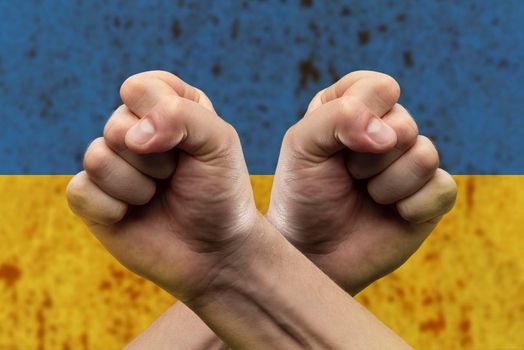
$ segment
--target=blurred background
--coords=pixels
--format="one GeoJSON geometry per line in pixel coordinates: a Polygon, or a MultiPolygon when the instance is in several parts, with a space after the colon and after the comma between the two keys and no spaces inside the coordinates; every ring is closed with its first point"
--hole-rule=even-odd
{"type": "Polygon", "coordinates": [[[0,0],[0,119],[0,275],[0,349],[115,349],[124,346],[175,300],[150,283],[129,273],[111,258],[68,211],[63,193],[69,177],[81,169],[83,152],[91,140],[100,135],[106,119],[119,104],[119,85],[131,74],[154,69],[167,70],[205,91],[221,116],[239,130],[259,208],[265,210],[283,133],[301,117],[314,94],[354,69],[380,70],[396,78],[403,90],[400,102],[414,115],[422,133],[430,137],[440,150],[442,167],[454,174],[460,187],[457,206],[415,256],[399,270],[369,287],[357,298],[410,343],[420,349],[524,349],[524,262],[522,258],[524,217],[524,122],[524,33],[522,26],[524,3],[518,0],[440,1],[321,1],[317,0],[241,1],[116,1],[0,0]]]}

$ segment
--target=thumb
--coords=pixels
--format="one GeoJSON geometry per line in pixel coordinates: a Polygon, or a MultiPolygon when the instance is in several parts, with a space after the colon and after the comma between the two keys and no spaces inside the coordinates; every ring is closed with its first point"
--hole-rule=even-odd
{"type": "Polygon", "coordinates": [[[235,130],[227,123],[210,110],[195,102],[178,96],[169,96],[161,99],[159,103],[134,126],[129,129],[125,137],[126,146],[132,151],[139,154],[159,153],[168,151],[176,147],[196,157],[203,157],[216,155],[227,148],[238,140],[235,130]]]}
{"type": "Polygon", "coordinates": [[[298,150],[301,156],[312,161],[323,161],[339,151],[346,148],[356,152],[383,153],[393,148],[397,141],[397,136],[394,130],[371,112],[367,106],[355,97],[343,96],[323,104],[307,115],[291,128],[286,135],[287,143],[298,150]]]}

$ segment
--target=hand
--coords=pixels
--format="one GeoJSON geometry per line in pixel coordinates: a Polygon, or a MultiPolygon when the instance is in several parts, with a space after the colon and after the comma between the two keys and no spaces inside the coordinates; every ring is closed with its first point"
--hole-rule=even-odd
{"type": "Polygon", "coordinates": [[[255,207],[250,183],[238,136],[233,128],[216,114],[210,101],[201,91],[190,86],[171,74],[156,71],[138,74],[125,81],[120,91],[124,104],[115,111],[105,126],[104,136],[93,141],[85,153],[84,164],[85,170],[76,175],[68,185],[67,194],[70,208],[86,222],[89,228],[109,251],[127,268],[153,281],[185,302],[202,292],[230,259],[239,259],[238,254],[250,254],[239,247],[249,235],[259,215],[255,207]]]}
{"type": "Polygon", "coordinates": [[[332,86],[319,92],[311,102],[304,118],[288,130],[284,138],[273,185],[272,195],[267,217],[281,233],[348,292],[355,294],[373,281],[395,269],[411,256],[434,228],[442,216],[452,208],[456,195],[456,184],[448,173],[439,168],[439,154],[428,137],[419,136],[416,123],[407,111],[397,103],[400,93],[399,85],[389,76],[375,72],[359,71],[348,74],[332,86]]]}

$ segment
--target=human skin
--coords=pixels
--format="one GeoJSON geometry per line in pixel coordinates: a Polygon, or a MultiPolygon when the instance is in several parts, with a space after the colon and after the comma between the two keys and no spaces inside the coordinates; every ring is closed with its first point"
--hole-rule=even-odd
{"type": "MultiPolygon", "coordinates": [[[[350,294],[354,295],[370,283],[400,266],[420,245],[454,203],[456,196],[456,184],[448,173],[438,168],[439,158],[434,145],[425,137],[419,136],[416,123],[406,110],[397,103],[400,93],[399,85],[389,76],[377,72],[359,71],[348,74],[332,86],[319,92],[311,102],[304,118],[288,130],[284,138],[274,181],[270,205],[267,217],[285,237],[350,294]],[[358,120],[348,120],[347,115],[338,111],[359,104],[361,109],[367,109],[391,128],[389,135],[378,145],[366,138],[363,124],[358,120]]],[[[203,327],[165,335],[172,347],[181,338],[212,340],[210,329],[203,327]]],[[[165,329],[179,318],[198,319],[188,312],[172,312],[160,321],[165,329]]],[[[159,323],[155,323],[128,346],[133,349],[136,342],[152,341],[159,323]]]]}
{"type": "MultiPolygon", "coordinates": [[[[182,301],[209,325],[211,329],[233,348],[385,348],[407,348],[406,344],[357,303],[288,242],[255,208],[247,171],[237,135],[233,128],[217,116],[206,96],[171,75],[160,72],[150,72],[130,78],[122,87],[121,94],[125,105],[115,112],[104,130],[104,137],[94,141],[87,150],[84,163],[85,170],[72,178],[67,191],[69,204],[106,248],[126,267],[156,283],[182,301]]],[[[338,110],[349,118],[373,118],[369,111],[354,107],[338,110]]]]}
{"type": "Polygon", "coordinates": [[[454,205],[457,192],[456,184],[451,175],[439,168],[439,155],[434,145],[427,137],[418,135],[417,125],[406,109],[397,103],[400,95],[400,87],[394,79],[384,74],[370,71],[357,71],[348,74],[333,85],[321,91],[313,98],[304,117],[288,130],[284,138],[274,180],[267,218],[285,237],[350,294],[354,295],[374,281],[399,267],[416,251],[442,218],[454,205]],[[354,106],[366,110],[384,122],[387,128],[377,142],[371,142],[363,131],[365,120],[350,120],[343,114],[332,112],[340,106],[354,106]]]}

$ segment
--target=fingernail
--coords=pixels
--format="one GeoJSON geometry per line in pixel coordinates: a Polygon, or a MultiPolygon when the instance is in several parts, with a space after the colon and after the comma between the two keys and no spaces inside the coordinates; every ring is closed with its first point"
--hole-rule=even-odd
{"type": "Polygon", "coordinates": [[[367,133],[372,140],[379,144],[384,144],[390,142],[395,138],[395,134],[394,130],[381,120],[377,118],[372,118],[368,125],[367,129],[367,133]]]}
{"type": "Polygon", "coordinates": [[[154,126],[150,120],[146,119],[142,119],[141,121],[130,129],[127,134],[127,140],[132,143],[141,145],[149,141],[155,134],[155,130],[154,126]]]}

